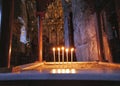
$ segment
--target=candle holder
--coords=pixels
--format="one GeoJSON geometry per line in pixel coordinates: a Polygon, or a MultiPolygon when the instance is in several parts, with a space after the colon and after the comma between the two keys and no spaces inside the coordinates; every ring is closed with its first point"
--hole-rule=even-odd
{"type": "Polygon", "coordinates": [[[71,62],[73,62],[73,54],[74,48],[71,48],[71,62]]]}
{"type": "Polygon", "coordinates": [[[66,61],[68,62],[68,53],[69,49],[67,47],[66,49],[66,58],[67,60],[66,61]]]}
{"type": "Polygon", "coordinates": [[[60,48],[56,49],[58,50],[58,62],[60,62],[60,48]]]}
{"type": "Polygon", "coordinates": [[[56,62],[55,55],[55,48],[53,48],[53,52],[54,62],[56,62]]]}
{"type": "Polygon", "coordinates": [[[53,51],[54,62],[56,62],[56,56],[55,58],[56,54],[55,52],[57,48],[57,52],[58,60],[57,61],[61,64],[63,64],[65,61],[68,63],[71,63],[73,62],[73,58],[74,48],[67,48],[63,47],[59,48],[61,47],[55,48],[54,46],[53,51]],[[62,58],[59,57],[63,56],[62,57],[62,58]],[[70,59],[69,57],[70,55],[70,59]],[[66,57],[66,59],[64,58],[66,57]],[[70,52],[69,53],[69,51],[70,51],[70,52]],[[62,60],[62,63],[61,62],[62,60]],[[69,61],[70,61],[71,62],[69,62],[69,61]],[[66,56],[65,56],[65,55],[66,55],[66,56]]]}
{"type": "Polygon", "coordinates": [[[64,47],[60,48],[62,49],[62,62],[64,62],[64,47]]]}

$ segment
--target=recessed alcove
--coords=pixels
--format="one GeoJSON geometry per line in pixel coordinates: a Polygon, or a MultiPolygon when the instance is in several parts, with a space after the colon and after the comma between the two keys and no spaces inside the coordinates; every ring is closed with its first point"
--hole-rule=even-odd
{"type": "MultiPolygon", "coordinates": [[[[53,61],[53,52],[52,48],[55,47],[56,49],[63,46],[66,48],[74,48],[74,54],[73,56],[75,61],[81,62],[82,61],[95,61],[112,62],[119,63],[119,25],[119,5],[117,4],[117,0],[104,1],[102,0],[98,1],[94,0],[90,1],[90,0],[85,1],[81,0],[73,1],[75,0],[56,0],[58,1],[52,0],[46,0],[48,1],[40,0],[15,0],[11,8],[10,7],[11,12],[10,16],[8,16],[1,14],[4,17],[0,17],[6,19],[1,19],[1,26],[3,28],[7,28],[7,26],[3,24],[5,24],[2,20],[9,19],[11,20],[7,20],[12,24],[9,24],[8,28],[10,27],[13,29],[8,29],[7,33],[2,28],[1,31],[1,45],[5,50],[1,52],[2,56],[10,59],[5,63],[8,63],[12,65],[17,65],[29,63],[37,61],[43,62],[44,61],[49,62],[53,61]],[[4,36],[4,34],[8,34],[7,36],[4,36]]],[[[2,7],[4,11],[8,7],[2,7]]]]}
{"type": "Polygon", "coordinates": [[[1,16],[0,41],[0,85],[6,86],[10,85],[12,86],[16,86],[17,84],[25,86],[31,86],[35,85],[39,86],[46,85],[44,86],[56,85],[61,86],[68,85],[72,86],[77,84],[84,86],[90,85],[97,86],[115,86],[119,86],[120,76],[120,54],[119,56],[120,50],[120,4],[119,6],[120,0],[1,0],[0,7],[1,16]],[[51,83],[47,83],[48,80],[51,83]]]}

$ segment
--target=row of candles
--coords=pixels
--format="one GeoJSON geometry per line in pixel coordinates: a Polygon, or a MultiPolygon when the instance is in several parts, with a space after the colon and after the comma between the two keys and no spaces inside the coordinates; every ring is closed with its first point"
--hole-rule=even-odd
{"type": "Polygon", "coordinates": [[[67,48],[63,47],[59,48],[61,47],[55,48],[54,46],[53,51],[54,62],[56,62],[56,54],[57,54],[58,59],[59,63],[61,59],[60,60],[61,57],[59,56],[62,56],[62,62],[64,62],[65,56],[66,54],[67,63],[69,60],[68,61],[69,57],[69,52],[70,50],[71,62],[73,62],[73,58],[74,48],[67,48]],[[56,53],[56,52],[57,52],[58,53],[56,53]]]}

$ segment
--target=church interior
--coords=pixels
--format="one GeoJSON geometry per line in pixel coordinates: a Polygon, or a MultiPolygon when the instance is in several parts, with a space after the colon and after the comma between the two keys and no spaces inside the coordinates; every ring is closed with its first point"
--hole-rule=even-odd
{"type": "Polygon", "coordinates": [[[82,86],[88,86],[89,84],[95,86],[119,86],[120,76],[120,0],[0,0],[0,78],[0,86],[34,86],[32,85],[41,86],[50,86],[50,85],[54,86],[56,85],[61,86],[61,85],[65,86],[67,85],[72,86],[72,83],[79,84],[82,86]]]}

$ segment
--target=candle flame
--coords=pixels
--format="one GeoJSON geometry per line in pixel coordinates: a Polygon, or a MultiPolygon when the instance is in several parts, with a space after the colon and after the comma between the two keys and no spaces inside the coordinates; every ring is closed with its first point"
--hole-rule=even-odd
{"type": "Polygon", "coordinates": [[[58,49],[59,52],[60,50],[60,48],[56,48],[58,49]]]}
{"type": "Polygon", "coordinates": [[[62,47],[62,50],[64,50],[64,47],[62,47]]]}
{"type": "Polygon", "coordinates": [[[66,49],[66,52],[68,52],[68,49],[66,49]]]}
{"type": "Polygon", "coordinates": [[[53,51],[55,51],[55,48],[53,48],[53,51]]]}
{"type": "Polygon", "coordinates": [[[74,48],[71,48],[71,51],[74,51],[74,48]]]}

